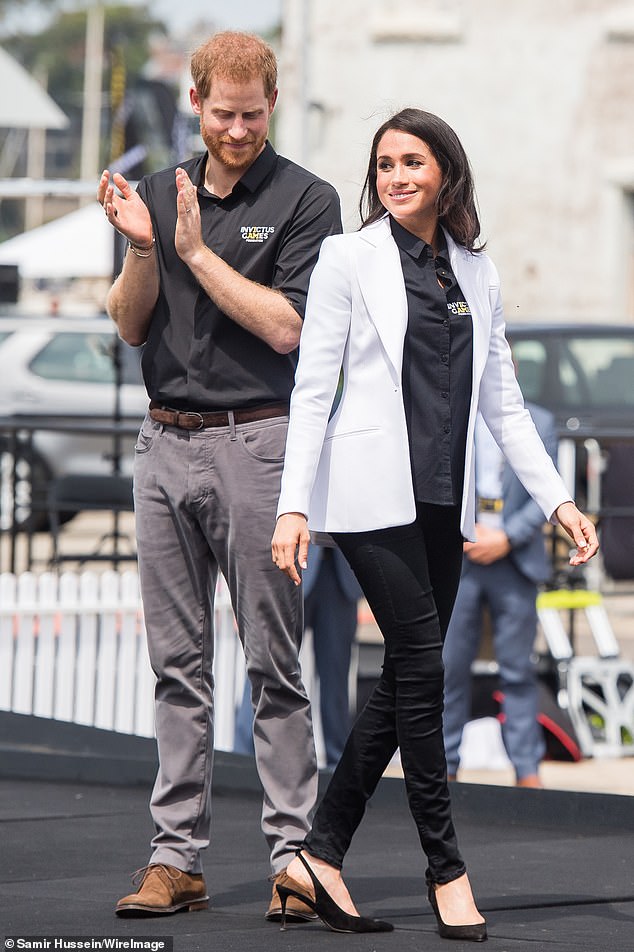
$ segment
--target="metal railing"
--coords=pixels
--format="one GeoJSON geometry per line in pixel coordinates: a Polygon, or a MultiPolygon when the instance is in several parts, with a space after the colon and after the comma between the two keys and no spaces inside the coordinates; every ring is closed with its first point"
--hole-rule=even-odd
{"type": "MultiPolygon", "coordinates": [[[[0,499],[3,507],[0,534],[8,539],[4,557],[0,554],[0,569],[17,572],[17,540],[22,535],[25,541],[24,569],[31,570],[33,562],[33,540],[32,519],[25,529],[20,528],[17,509],[18,499],[15,490],[18,480],[18,462],[32,455],[34,433],[39,432],[62,432],[90,436],[102,436],[111,440],[112,471],[117,473],[121,458],[121,440],[138,432],[140,419],[117,421],[111,417],[59,416],[45,417],[16,414],[9,416],[0,416],[0,438],[13,461],[11,472],[0,472],[0,499]]],[[[606,454],[614,444],[630,444],[634,454],[634,424],[630,426],[598,430],[589,428],[561,431],[558,462],[561,474],[572,495],[579,500],[588,514],[600,524],[602,518],[609,516],[634,517],[634,486],[630,497],[624,505],[605,504],[602,485],[606,454]],[[582,474],[584,485],[579,485],[582,474]]],[[[599,588],[602,581],[602,567],[599,559],[587,568],[589,587],[599,588]]],[[[46,512],[46,497],[38,498],[30,484],[30,504],[35,512],[46,512]]],[[[113,513],[113,555],[117,556],[117,514],[113,513]]],[[[631,576],[634,581],[634,559],[631,576]]]]}
{"type": "MultiPolygon", "coordinates": [[[[35,531],[35,520],[31,518],[22,523],[20,506],[29,506],[33,516],[47,514],[47,493],[34,484],[30,472],[25,480],[20,473],[20,466],[34,457],[34,434],[39,433],[63,433],[89,437],[104,437],[104,458],[109,460],[108,470],[115,475],[120,471],[122,455],[121,442],[124,437],[132,437],[137,434],[142,421],[138,419],[114,420],[112,416],[95,417],[58,415],[47,417],[15,414],[0,416],[0,447],[12,461],[10,469],[3,468],[0,472],[0,535],[8,542],[0,550],[0,570],[18,571],[18,538],[24,538],[24,554],[22,568],[29,572],[33,566],[33,546],[35,531]],[[26,490],[26,500],[20,498],[17,489],[22,484],[26,490]]],[[[111,539],[112,564],[116,567],[120,554],[119,513],[113,511],[111,539]]]]}

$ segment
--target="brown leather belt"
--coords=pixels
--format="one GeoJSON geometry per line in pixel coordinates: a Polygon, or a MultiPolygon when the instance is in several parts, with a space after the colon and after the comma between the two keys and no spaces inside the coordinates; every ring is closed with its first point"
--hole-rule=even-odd
{"type": "Polygon", "coordinates": [[[210,427],[225,427],[230,425],[230,413],[235,424],[240,424],[284,416],[288,415],[289,409],[288,404],[278,404],[226,411],[201,412],[191,411],[181,411],[162,406],[152,401],[150,405],[149,414],[152,420],[166,425],[173,426],[188,430],[197,430],[210,427]]]}

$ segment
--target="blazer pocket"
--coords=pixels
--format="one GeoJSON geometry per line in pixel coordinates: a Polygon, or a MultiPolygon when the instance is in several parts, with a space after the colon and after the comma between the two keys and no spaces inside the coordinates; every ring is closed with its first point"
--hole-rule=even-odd
{"type": "Polygon", "coordinates": [[[368,427],[345,432],[335,433],[325,437],[324,443],[332,442],[338,440],[345,439],[366,434],[378,432],[381,429],[378,425],[373,427],[368,427]]]}

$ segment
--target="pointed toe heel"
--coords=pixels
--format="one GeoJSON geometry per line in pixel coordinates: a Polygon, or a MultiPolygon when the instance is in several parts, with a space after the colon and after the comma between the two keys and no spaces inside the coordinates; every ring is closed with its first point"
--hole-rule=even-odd
{"type": "Polygon", "coordinates": [[[326,926],[333,931],[345,933],[372,933],[393,931],[393,925],[388,922],[367,917],[350,915],[339,907],[322,885],[303,856],[298,851],[297,855],[307,871],[312,883],[314,891],[314,898],[302,890],[300,884],[296,884],[297,888],[286,885],[277,885],[277,890],[281,905],[281,932],[286,929],[286,904],[289,897],[293,896],[311,908],[326,926]]]}
{"type": "Polygon", "coordinates": [[[428,883],[428,898],[437,922],[438,934],[443,938],[465,941],[482,942],[487,940],[488,936],[487,931],[486,922],[463,925],[450,925],[444,922],[441,916],[437,902],[433,883],[428,883]]]}

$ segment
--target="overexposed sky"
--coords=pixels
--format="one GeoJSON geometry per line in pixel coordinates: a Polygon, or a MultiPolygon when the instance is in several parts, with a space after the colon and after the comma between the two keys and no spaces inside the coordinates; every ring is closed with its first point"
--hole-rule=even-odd
{"type": "MultiPolygon", "coordinates": [[[[220,29],[234,29],[258,31],[265,30],[277,24],[281,16],[282,0],[152,0],[148,3],[156,16],[164,20],[171,28],[175,35],[186,34],[192,26],[201,21],[212,23],[220,29]]],[[[43,6],[37,5],[30,6],[17,8],[13,13],[9,13],[0,27],[4,33],[25,29],[35,32],[43,28],[49,14],[43,6]]],[[[66,0],[66,10],[89,4],[88,0],[66,0]]],[[[126,0],[131,5],[135,5],[136,0],[126,0]]]]}
{"type": "Polygon", "coordinates": [[[264,30],[274,25],[280,20],[282,0],[153,0],[152,7],[155,14],[170,24],[175,33],[181,32],[200,20],[211,21],[221,29],[264,30]]]}

